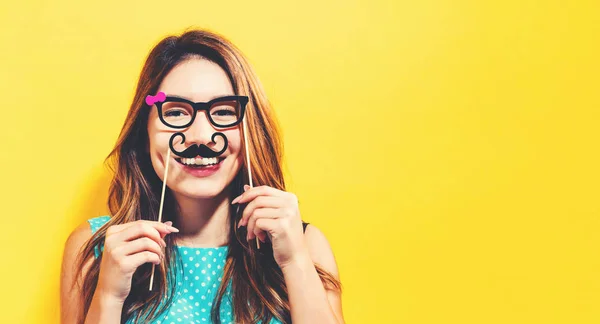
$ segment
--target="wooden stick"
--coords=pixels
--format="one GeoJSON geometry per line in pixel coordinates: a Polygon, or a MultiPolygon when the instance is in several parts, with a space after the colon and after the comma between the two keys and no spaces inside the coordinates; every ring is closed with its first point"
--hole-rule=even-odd
{"type": "MultiPolygon", "coordinates": [[[[252,189],[253,188],[253,184],[251,168],[250,157],[249,149],[248,140],[247,126],[246,119],[243,119],[243,128],[245,147],[245,153],[246,157],[248,174],[249,180],[249,185],[252,189]]],[[[260,241],[258,237],[256,237],[257,248],[260,249],[260,241]]]]}
{"type": "MultiPolygon", "coordinates": [[[[158,218],[158,222],[161,222],[162,218],[163,209],[165,192],[167,180],[170,157],[170,155],[171,151],[169,147],[167,153],[165,171],[164,175],[164,179],[162,189],[158,218]]],[[[154,276],[155,264],[153,264],[152,267],[152,272],[150,280],[149,290],[152,291],[154,276]]]]}

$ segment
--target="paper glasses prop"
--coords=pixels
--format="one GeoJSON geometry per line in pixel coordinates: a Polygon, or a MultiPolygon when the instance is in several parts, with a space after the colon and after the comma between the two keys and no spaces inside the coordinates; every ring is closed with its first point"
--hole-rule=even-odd
{"type": "MultiPolygon", "coordinates": [[[[246,106],[249,100],[247,96],[228,96],[217,98],[207,102],[193,102],[180,97],[168,96],[163,92],[159,92],[154,96],[148,95],[145,100],[146,104],[151,107],[156,104],[159,118],[164,125],[176,129],[184,129],[193,124],[198,111],[205,112],[210,123],[217,129],[222,129],[236,126],[243,122],[243,134],[249,181],[249,186],[253,187],[246,123],[244,116],[246,106]]],[[[180,131],[171,136],[167,153],[165,170],[158,217],[158,222],[161,222],[164,202],[164,198],[171,152],[182,158],[193,158],[199,156],[207,158],[220,156],[228,149],[228,139],[222,132],[217,132],[212,135],[211,141],[216,144],[215,139],[220,136],[223,141],[223,148],[218,151],[214,151],[204,144],[193,144],[182,151],[177,151],[173,144],[176,137],[181,137],[180,145],[185,143],[185,135],[180,131]]],[[[153,263],[149,290],[152,290],[155,266],[153,263]]],[[[260,249],[260,244],[257,236],[256,242],[260,249]]]]}

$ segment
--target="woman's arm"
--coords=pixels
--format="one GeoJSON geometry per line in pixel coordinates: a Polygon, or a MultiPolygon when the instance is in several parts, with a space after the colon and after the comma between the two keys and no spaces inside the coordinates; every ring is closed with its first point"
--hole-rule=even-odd
{"type": "MultiPolygon", "coordinates": [[[[65,244],[61,274],[60,296],[61,304],[61,323],[65,324],[78,323],[78,318],[79,311],[83,306],[81,298],[82,293],[80,289],[82,281],[90,266],[93,260],[88,260],[81,274],[76,274],[76,258],[83,245],[92,235],[91,229],[88,223],[85,222],[73,231],[67,240],[65,244]],[[73,287],[73,283],[76,278],[78,283],[73,287]]],[[[120,323],[122,307],[122,304],[116,302],[102,297],[103,295],[96,290],[86,318],[85,323],[120,323]]]]}
{"type": "Polygon", "coordinates": [[[339,280],[338,268],[331,248],[324,234],[316,227],[308,224],[305,234],[306,245],[308,249],[307,253],[296,258],[282,268],[288,292],[291,309],[292,323],[306,323],[310,324],[321,323],[344,323],[341,302],[341,292],[325,289],[315,268],[313,262],[319,265],[339,280]]]}

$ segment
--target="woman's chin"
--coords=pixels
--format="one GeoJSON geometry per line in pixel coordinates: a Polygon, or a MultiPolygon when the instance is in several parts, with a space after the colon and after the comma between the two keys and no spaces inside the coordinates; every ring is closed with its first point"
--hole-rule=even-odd
{"type": "Polygon", "coordinates": [[[212,199],[222,194],[226,187],[225,185],[220,185],[212,183],[205,183],[207,184],[185,185],[178,186],[175,188],[170,188],[178,194],[189,198],[196,199],[212,199]]]}

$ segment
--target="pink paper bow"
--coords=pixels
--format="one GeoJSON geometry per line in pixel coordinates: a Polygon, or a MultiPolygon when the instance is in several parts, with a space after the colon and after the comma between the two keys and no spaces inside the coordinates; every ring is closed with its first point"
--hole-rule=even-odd
{"type": "Polygon", "coordinates": [[[162,102],[166,100],[166,96],[164,92],[158,92],[155,96],[149,95],[147,96],[145,100],[148,105],[151,106],[155,104],[157,102],[162,102]]]}

